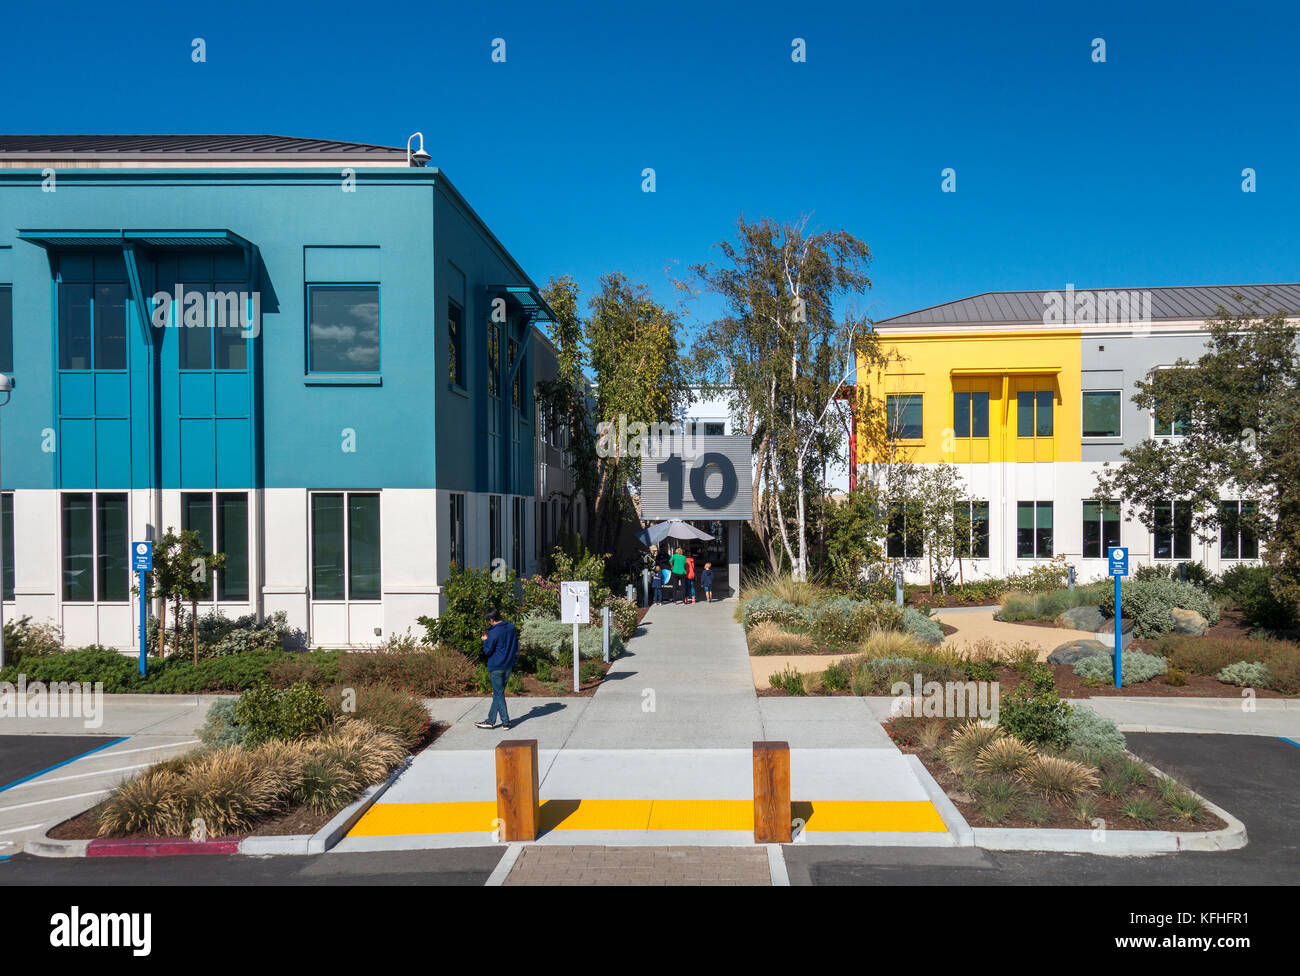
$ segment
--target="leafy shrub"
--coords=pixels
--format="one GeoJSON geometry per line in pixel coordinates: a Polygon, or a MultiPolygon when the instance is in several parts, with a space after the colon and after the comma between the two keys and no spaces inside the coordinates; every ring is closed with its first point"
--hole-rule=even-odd
{"type": "Polygon", "coordinates": [[[997,680],[997,670],[994,662],[984,659],[972,659],[964,663],[967,681],[990,682],[997,680]]]}
{"type": "Polygon", "coordinates": [[[1042,747],[1063,748],[1068,740],[1071,707],[1060,699],[1055,690],[1033,690],[1022,684],[999,702],[999,726],[1005,733],[1016,737],[1027,743],[1042,747]]]}
{"type": "Polygon", "coordinates": [[[1267,566],[1239,564],[1224,572],[1219,583],[1219,589],[1232,600],[1248,622],[1254,626],[1272,630],[1293,630],[1300,626],[1300,615],[1294,602],[1279,597],[1272,588],[1273,571],[1267,566]]]}
{"type": "MultiPolygon", "coordinates": [[[[520,649],[522,653],[538,656],[563,664],[572,664],[572,625],[534,613],[524,618],[519,629],[520,649]]],[[[603,658],[602,634],[600,627],[587,626],[579,628],[579,654],[581,659],[603,658]]],[[[614,660],[624,652],[624,644],[618,633],[611,631],[610,636],[610,659],[614,660]]]]}
{"type": "Polygon", "coordinates": [[[470,690],[473,678],[473,664],[464,655],[450,648],[422,648],[409,650],[381,650],[365,652],[347,652],[339,659],[338,682],[346,686],[387,684],[424,697],[460,696],[470,690]]]}
{"type": "Polygon", "coordinates": [[[213,703],[210,707],[203,726],[199,730],[199,738],[206,747],[219,748],[243,744],[247,730],[237,721],[236,713],[237,699],[223,698],[213,703]]]}
{"type": "Polygon", "coordinates": [[[778,673],[774,673],[769,676],[769,683],[771,687],[783,690],[789,695],[798,696],[805,695],[804,679],[800,672],[787,665],[785,669],[778,673]]]}
{"type": "Polygon", "coordinates": [[[9,662],[0,673],[0,680],[16,682],[20,672],[25,673],[29,684],[36,682],[52,683],[77,681],[92,684],[102,681],[105,693],[121,693],[135,691],[140,683],[137,659],[100,646],[92,646],[40,657],[27,657],[19,666],[9,662]]]}
{"type": "Polygon", "coordinates": [[[1077,749],[1090,750],[1100,754],[1122,753],[1126,746],[1126,739],[1112,720],[1101,716],[1087,706],[1074,706],[1068,720],[1067,741],[1070,746],[1077,749]]]}
{"type": "MultiPolygon", "coordinates": [[[[1121,603],[1124,616],[1134,620],[1134,636],[1140,638],[1155,637],[1173,630],[1172,609],[1177,608],[1195,611],[1203,616],[1210,625],[1216,623],[1220,617],[1219,607],[1206,591],[1192,584],[1163,578],[1131,579],[1122,582],[1121,603]]],[[[1114,587],[1104,593],[1098,603],[1104,614],[1114,617],[1114,587]]]]}
{"type": "Polygon", "coordinates": [[[1182,581],[1184,573],[1186,582],[1208,589],[1215,584],[1214,575],[1200,561],[1183,563],[1156,563],[1144,565],[1135,569],[1132,578],[1141,580],[1166,579],[1182,581]]]}
{"type": "Polygon", "coordinates": [[[823,685],[827,691],[833,692],[845,690],[849,686],[850,676],[848,670],[839,663],[835,662],[829,665],[822,674],[823,685]]]}
{"type": "Polygon", "coordinates": [[[1060,587],[1033,593],[1022,591],[1012,591],[1003,594],[1000,600],[1000,609],[995,615],[996,619],[1009,622],[1025,620],[1053,620],[1066,610],[1078,607],[1098,604],[1108,584],[1102,582],[1077,586],[1072,590],[1067,587],[1060,587]]]}
{"type": "Polygon", "coordinates": [[[778,597],[762,595],[743,602],[740,609],[742,626],[747,630],[760,623],[768,622],[787,628],[801,626],[804,620],[801,607],[778,597]]]}
{"type": "Polygon", "coordinates": [[[585,661],[580,664],[579,675],[580,684],[586,684],[592,681],[603,678],[604,672],[602,665],[596,661],[585,661]]]}
{"type": "MultiPolygon", "coordinates": [[[[1122,653],[1122,684],[1127,685],[1148,681],[1166,672],[1167,663],[1165,658],[1135,650],[1127,650],[1122,653]]],[[[1097,654],[1079,660],[1073,667],[1074,673],[1086,681],[1101,683],[1113,682],[1114,676],[1113,657],[1109,654],[1097,654]]]]}
{"type": "Polygon", "coordinates": [[[627,642],[634,636],[638,623],[639,610],[636,603],[623,597],[611,597],[609,604],[611,611],[611,625],[623,642],[627,642]]]}
{"type": "Polygon", "coordinates": [[[1261,661],[1252,662],[1240,661],[1224,667],[1216,676],[1218,680],[1226,684],[1230,684],[1242,687],[1265,688],[1269,687],[1271,682],[1271,674],[1267,665],[1261,661]]]}
{"type": "Polygon", "coordinates": [[[519,605],[515,598],[516,578],[513,570],[506,572],[501,579],[494,578],[492,571],[487,569],[462,568],[453,564],[444,586],[444,607],[437,618],[422,616],[417,619],[426,629],[428,642],[453,648],[473,656],[480,647],[480,638],[486,627],[485,616],[489,610],[496,609],[505,620],[515,621],[519,615],[519,605]]]}
{"type": "Polygon", "coordinates": [[[265,685],[250,689],[240,697],[235,710],[236,721],[246,730],[245,743],[253,747],[270,739],[293,740],[317,733],[324,727],[331,713],[329,702],[321,692],[301,682],[288,689],[275,689],[265,685]]]}
{"type": "Polygon", "coordinates": [[[422,700],[406,690],[386,684],[363,684],[346,690],[337,688],[331,696],[331,702],[337,709],[350,708],[345,714],[352,718],[361,720],[374,729],[390,733],[403,743],[408,750],[415,750],[427,737],[433,722],[422,700]]]}
{"type": "Polygon", "coordinates": [[[941,643],[944,637],[943,631],[938,622],[911,607],[904,607],[901,622],[904,629],[919,640],[934,644],[941,643]]]}
{"type": "Polygon", "coordinates": [[[286,688],[301,681],[316,686],[326,686],[334,684],[339,680],[339,667],[344,651],[332,650],[288,653],[274,659],[267,669],[267,680],[273,687],[286,688]]]}
{"type": "Polygon", "coordinates": [[[1018,591],[1004,593],[1000,600],[1000,609],[995,613],[995,618],[1002,621],[1011,622],[1037,618],[1037,601],[1034,595],[1026,592],[1018,591]]]}
{"type": "Polygon", "coordinates": [[[34,623],[29,615],[4,621],[3,629],[6,665],[16,665],[22,661],[45,657],[62,652],[63,648],[60,628],[52,621],[34,623]]]}
{"type": "Polygon", "coordinates": [[[771,621],[763,621],[752,627],[747,634],[751,653],[755,655],[794,654],[807,654],[816,651],[816,646],[812,638],[805,634],[787,631],[771,621]]]}
{"type": "Polygon", "coordinates": [[[1016,669],[1024,685],[1034,692],[1052,691],[1055,687],[1055,673],[1046,663],[1035,660],[1027,660],[1017,663],[1016,669]]]}
{"type": "Polygon", "coordinates": [[[1045,797],[1060,799],[1067,802],[1073,802],[1079,794],[1094,791],[1098,785],[1098,777],[1096,772],[1080,762],[1059,757],[1045,756],[1036,756],[1021,771],[1020,775],[1029,787],[1045,797]]]}

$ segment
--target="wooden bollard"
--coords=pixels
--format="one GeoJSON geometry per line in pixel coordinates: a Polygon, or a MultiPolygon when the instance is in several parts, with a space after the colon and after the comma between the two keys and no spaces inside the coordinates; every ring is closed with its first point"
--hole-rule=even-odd
{"type": "Polygon", "coordinates": [[[495,749],[497,815],[501,823],[501,839],[505,841],[535,841],[539,832],[540,818],[537,739],[525,740],[506,740],[499,742],[495,749]]]}
{"type": "Polygon", "coordinates": [[[756,843],[790,843],[792,839],[792,828],[789,745],[783,741],[755,741],[753,746],[754,790],[754,838],[756,843]]]}

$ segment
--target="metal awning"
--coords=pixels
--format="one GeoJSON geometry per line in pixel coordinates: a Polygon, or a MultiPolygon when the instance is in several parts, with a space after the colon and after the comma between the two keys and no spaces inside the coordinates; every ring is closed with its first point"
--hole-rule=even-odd
{"type": "Polygon", "coordinates": [[[556,316],[541,296],[536,287],[530,284],[504,284],[502,285],[489,285],[487,289],[488,295],[499,295],[505,297],[508,305],[514,310],[523,313],[528,316],[530,324],[540,321],[556,321],[556,316]]]}
{"type": "Polygon", "coordinates": [[[147,248],[239,250],[247,253],[251,251],[252,244],[229,229],[184,229],[170,230],[148,229],[37,229],[18,231],[18,238],[46,248],[107,247],[120,247],[129,244],[147,248]]]}

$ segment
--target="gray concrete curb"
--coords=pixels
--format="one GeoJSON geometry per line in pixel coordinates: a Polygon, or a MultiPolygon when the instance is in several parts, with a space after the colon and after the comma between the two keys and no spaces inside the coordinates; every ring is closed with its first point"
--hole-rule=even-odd
{"type": "Polygon", "coordinates": [[[305,855],[309,853],[308,846],[314,835],[302,834],[298,835],[278,835],[250,836],[241,841],[239,851],[241,855],[259,856],[282,855],[305,855]]]}
{"type": "Polygon", "coordinates": [[[947,828],[956,847],[970,847],[976,844],[974,832],[951,800],[926,768],[921,760],[913,754],[905,754],[904,758],[925,790],[947,828]]]}
{"type": "Polygon", "coordinates": [[[20,850],[36,856],[56,858],[79,857],[87,857],[86,852],[91,841],[87,839],[73,840],[61,840],[50,838],[46,835],[42,835],[39,839],[26,841],[20,850]]]}
{"type": "MultiPolygon", "coordinates": [[[[412,757],[408,756],[389,776],[383,783],[370,787],[355,801],[337,815],[319,831],[309,839],[303,854],[317,854],[326,852],[338,843],[352,828],[370,808],[411,765],[412,757]]],[[[295,851],[287,853],[300,853],[295,851]]]]}
{"type": "MultiPolygon", "coordinates": [[[[1071,703],[1087,705],[1094,702],[1115,703],[1119,704],[1166,707],[1171,709],[1184,708],[1219,708],[1240,710],[1243,701],[1241,697],[1208,698],[1204,697],[1191,698],[1187,697],[1174,698],[1154,696],[1147,697],[1127,696],[1100,696],[1093,698],[1069,699],[1071,703]]],[[[1300,711],[1300,698],[1256,698],[1253,703],[1257,711],[1294,710],[1300,711]]]]}

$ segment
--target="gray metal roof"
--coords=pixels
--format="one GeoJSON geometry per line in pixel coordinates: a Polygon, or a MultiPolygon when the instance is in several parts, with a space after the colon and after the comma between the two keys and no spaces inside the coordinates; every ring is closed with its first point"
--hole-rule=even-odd
{"type": "Polygon", "coordinates": [[[296,153],[313,155],[348,154],[405,155],[405,148],[360,143],[269,135],[215,135],[193,134],[143,135],[0,135],[0,154],[150,154],[277,154],[296,153]]]}
{"type": "MultiPolygon", "coordinates": [[[[1300,284],[1294,283],[1105,289],[1075,288],[1075,296],[1088,292],[1098,296],[1114,292],[1125,292],[1136,295],[1150,294],[1151,320],[1205,320],[1215,315],[1220,305],[1233,313],[1255,309],[1250,300],[1258,301],[1263,315],[1279,310],[1300,312],[1300,284]],[[1238,298],[1238,294],[1246,299],[1246,305],[1238,298]]],[[[960,324],[1017,324],[1042,323],[1051,290],[1033,291],[989,292],[877,321],[876,326],[960,324]]],[[[1064,299],[1065,289],[1053,290],[1064,299]]]]}

